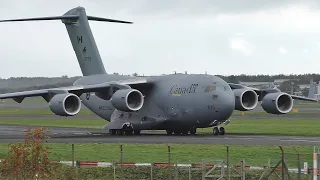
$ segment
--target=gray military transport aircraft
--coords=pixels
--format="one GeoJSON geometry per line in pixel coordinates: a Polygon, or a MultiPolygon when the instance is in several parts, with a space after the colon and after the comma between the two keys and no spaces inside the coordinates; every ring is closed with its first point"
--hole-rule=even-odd
{"type": "Polygon", "coordinates": [[[113,135],[123,135],[140,134],[141,130],[166,130],[167,134],[196,134],[196,128],[202,128],[213,127],[213,135],[225,135],[225,129],[220,125],[230,123],[229,119],[234,110],[245,111],[253,110],[261,100],[261,105],[266,112],[274,114],[285,114],[291,111],[293,106],[293,99],[297,99],[316,102],[318,100],[288,94],[274,88],[266,89],[256,89],[238,84],[228,83],[216,76],[203,74],[173,74],[160,76],[136,77],[107,74],[94,39],[88,20],[121,23],[133,23],[124,21],[103,18],[99,17],[87,16],[84,7],[77,7],[70,10],[61,16],[3,20],[0,22],[46,20],[61,20],[65,25],[82,72],[83,76],[74,82],[74,86],[0,94],[0,99],[11,98],[20,104],[26,97],[42,96],[47,101],[52,112],[61,116],[73,116],[80,112],[82,103],[97,115],[110,122],[103,127],[113,135]]]}

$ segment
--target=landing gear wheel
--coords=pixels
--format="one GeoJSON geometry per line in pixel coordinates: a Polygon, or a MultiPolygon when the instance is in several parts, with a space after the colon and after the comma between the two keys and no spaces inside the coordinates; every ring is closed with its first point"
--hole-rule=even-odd
{"type": "Polygon", "coordinates": [[[189,133],[188,129],[184,129],[183,131],[182,129],[182,135],[188,135],[188,131],[189,133]]]}
{"type": "Polygon", "coordinates": [[[124,131],[121,129],[117,130],[116,129],[116,134],[119,135],[123,135],[124,131]]]}
{"type": "Polygon", "coordinates": [[[171,129],[167,129],[166,131],[168,135],[172,135],[173,134],[173,130],[171,129]]]}
{"type": "Polygon", "coordinates": [[[219,131],[218,127],[214,127],[213,130],[213,135],[217,136],[218,134],[219,136],[219,131]]]}
{"type": "Polygon", "coordinates": [[[125,134],[128,135],[132,135],[133,134],[133,130],[131,129],[127,129],[129,130],[125,130],[125,134]]]}
{"type": "Polygon", "coordinates": [[[136,135],[140,135],[141,131],[139,130],[134,130],[134,134],[136,135]]]}
{"type": "Polygon", "coordinates": [[[116,130],[112,129],[110,129],[109,132],[110,135],[114,135],[118,132],[116,130]]]}
{"type": "Polygon", "coordinates": [[[225,129],[222,127],[220,127],[219,132],[220,135],[224,135],[225,133],[225,129]]]}
{"type": "Polygon", "coordinates": [[[179,129],[175,129],[174,132],[175,135],[181,135],[181,130],[179,129]]]}
{"type": "Polygon", "coordinates": [[[191,135],[195,135],[196,133],[196,128],[194,127],[190,129],[190,133],[191,135]]]}

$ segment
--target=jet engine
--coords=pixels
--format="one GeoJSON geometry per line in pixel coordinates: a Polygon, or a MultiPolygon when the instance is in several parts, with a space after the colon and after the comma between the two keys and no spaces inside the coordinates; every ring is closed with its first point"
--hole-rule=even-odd
{"type": "Polygon", "coordinates": [[[258,96],[254,90],[248,89],[235,89],[233,90],[235,97],[235,109],[241,111],[248,111],[253,109],[257,106],[258,102],[258,96]]]}
{"type": "Polygon", "coordinates": [[[263,98],[261,104],[262,108],[268,113],[275,114],[285,114],[291,111],[293,106],[293,100],[291,96],[285,93],[279,92],[277,93],[270,93],[266,95],[263,98]]]}
{"type": "Polygon", "coordinates": [[[73,116],[77,114],[81,109],[81,101],[79,97],[77,95],[69,93],[64,93],[66,94],[58,94],[54,96],[53,97],[50,101],[49,104],[50,110],[57,115],[64,116],[73,116]]]}
{"type": "Polygon", "coordinates": [[[122,90],[117,90],[112,96],[111,101],[112,105],[117,109],[121,111],[131,112],[133,111],[137,111],[141,109],[144,103],[144,98],[143,94],[139,91],[134,89],[120,89],[122,90]]]}

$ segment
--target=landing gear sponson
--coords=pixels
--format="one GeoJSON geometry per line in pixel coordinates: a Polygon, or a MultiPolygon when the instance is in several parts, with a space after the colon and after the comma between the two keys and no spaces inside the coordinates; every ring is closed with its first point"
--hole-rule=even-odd
{"type": "MultiPolygon", "coordinates": [[[[132,134],[136,135],[140,135],[141,131],[142,130],[135,130],[129,125],[124,125],[122,129],[110,129],[109,132],[110,135],[132,135],[132,134]]],[[[188,135],[190,132],[190,135],[195,135],[197,131],[197,128],[193,127],[194,128],[186,129],[166,129],[167,134],[170,135],[174,134],[175,135],[188,135]]],[[[213,135],[217,136],[218,135],[223,135],[225,134],[225,130],[224,127],[219,127],[217,126],[213,128],[213,135]]]]}
{"type": "MultiPolygon", "coordinates": [[[[141,130],[135,130],[130,126],[123,126],[123,128],[121,129],[110,129],[109,132],[110,135],[132,135],[132,134],[136,135],[140,135],[141,130]]],[[[173,135],[171,134],[178,135],[188,135],[190,133],[191,135],[195,135],[196,133],[196,128],[191,128],[189,129],[167,129],[166,131],[168,135],[173,135]]]]}

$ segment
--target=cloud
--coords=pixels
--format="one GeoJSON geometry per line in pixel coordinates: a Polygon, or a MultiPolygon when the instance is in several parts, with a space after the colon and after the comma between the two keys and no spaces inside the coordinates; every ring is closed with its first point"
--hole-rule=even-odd
{"type": "MultiPolygon", "coordinates": [[[[270,0],[223,0],[202,0],[198,1],[190,0],[166,0],[158,1],[154,0],[118,1],[114,0],[106,1],[99,0],[93,1],[84,0],[56,1],[31,0],[27,2],[20,0],[6,1],[0,8],[0,18],[4,19],[62,15],[71,8],[79,6],[85,7],[88,15],[109,18],[133,21],[132,25],[105,23],[90,21],[90,25],[102,59],[108,72],[115,72],[126,74],[135,73],[149,75],[177,72],[202,73],[206,71],[210,74],[226,74],[225,69],[228,69],[228,74],[252,74],[303,73],[318,72],[319,62],[314,59],[319,59],[320,39],[315,38],[319,36],[320,28],[320,10],[318,0],[284,0],[280,1],[270,0]],[[281,45],[285,46],[285,56],[278,51],[281,45]],[[300,68],[306,63],[315,65],[309,68],[300,68]],[[304,49],[308,49],[308,53],[304,53],[304,49]],[[252,63],[258,59],[258,63],[252,63]],[[163,64],[168,64],[164,68],[163,64]]],[[[69,76],[82,75],[67,32],[61,21],[47,21],[35,22],[7,23],[1,23],[0,34],[1,41],[0,46],[3,63],[0,73],[1,78],[16,76],[60,76],[65,74],[69,76]]]]}
{"type": "Polygon", "coordinates": [[[229,24],[236,25],[244,25],[254,27],[258,27],[260,32],[263,29],[269,29],[276,33],[289,33],[296,32],[301,33],[320,32],[320,24],[317,23],[320,16],[320,11],[313,11],[309,6],[305,5],[291,5],[285,8],[265,9],[261,11],[250,12],[240,13],[222,13],[217,15],[215,19],[218,24],[225,25],[229,24]]]}
{"type": "Polygon", "coordinates": [[[252,12],[257,12],[263,10],[268,10],[278,8],[284,8],[291,5],[295,4],[299,4],[306,5],[312,7],[319,7],[317,0],[280,0],[282,1],[276,0],[222,0],[200,0],[196,1],[192,0],[174,0],[176,1],[168,0],[155,1],[145,0],[138,0],[133,2],[129,1],[125,3],[115,2],[110,3],[110,5],[113,4],[113,6],[118,6],[118,4],[122,4],[123,7],[135,5],[131,10],[131,13],[136,14],[147,14],[151,15],[156,14],[164,14],[188,16],[195,16],[208,14],[232,13],[236,14],[252,12]]]}
{"type": "Polygon", "coordinates": [[[286,54],[288,52],[286,48],[282,47],[281,47],[277,50],[282,54],[286,54]]]}
{"type": "Polygon", "coordinates": [[[243,36],[244,34],[245,33],[238,32],[237,31],[236,36],[243,36]]]}
{"type": "Polygon", "coordinates": [[[246,56],[250,56],[252,55],[255,48],[255,46],[247,41],[243,38],[233,38],[229,39],[229,46],[233,51],[238,52],[246,56]]]}

